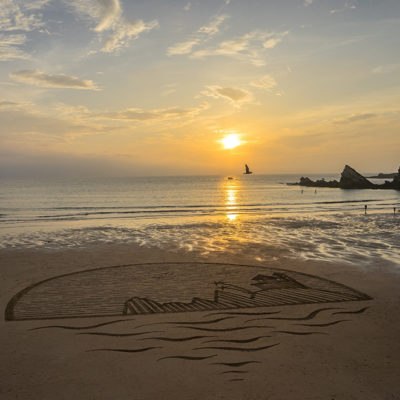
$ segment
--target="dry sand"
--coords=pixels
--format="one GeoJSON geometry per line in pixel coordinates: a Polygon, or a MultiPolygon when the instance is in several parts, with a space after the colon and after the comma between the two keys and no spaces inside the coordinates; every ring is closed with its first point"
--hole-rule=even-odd
{"type": "MultiPolygon", "coordinates": [[[[77,327],[96,325],[119,319],[112,317],[25,321],[1,321],[0,340],[1,344],[0,399],[120,399],[272,399],[281,400],[304,399],[358,399],[379,400],[400,399],[400,325],[399,321],[400,287],[400,267],[381,263],[366,267],[308,262],[280,258],[272,264],[262,263],[257,264],[302,272],[339,282],[369,295],[373,300],[341,303],[311,304],[251,309],[255,312],[280,312],[286,319],[247,322],[252,316],[239,316],[213,323],[193,325],[190,334],[186,322],[213,321],[222,315],[206,316],[210,312],[182,313],[159,315],[145,315],[127,318],[126,322],[79,330],[56,328],[30,330],[50,325],[77,327]],[[194,350],[199,341],[222,340],[220,337],[188,340],[183,342],[166,342],[159,346],[145,335],[134,337],[83,335],[78,333],[99,332],[125,334],[131,332],[147,332],[154,337],[213,336],[216,332],[196,330],[195,326],[222,329],[233,329],[261,323],[265,325],[265,337],[246,343],[237,342],[257,334],[250,331],[234,330],[221,342],[208,342],[208,350],[194,350]],[[161,347],[142,352],[91,351],[97,349],[141,349],[149,347],[161,347]],[[211,347],[237,347],[251,349],[277,345],[256,351],[215,350],[211,347]],[[193,353],[204,359],[161,358],[174,356],[193,356],[193,353]],[[331,308],[319,312],[315,318],[305,319],[312,312],[322,308],[331,308]],[[284,332],[318,332],[303,335],[284,332]],[[226,364],[251,362],[243,365],[221,365],[226,364]]],[[[220,254],[206,258],[194,253],[175,253],[127,245],[104,246],[60,251],[26,250],[1,251],[0,255],[1,273],[1,306],[3,313],[8,302],[15,293],[36,282],[58,275],[93,268],[133,263],[186,261],[239,263],[256,265],[249,255],[239,254],[235,256],[220,254]]]]}

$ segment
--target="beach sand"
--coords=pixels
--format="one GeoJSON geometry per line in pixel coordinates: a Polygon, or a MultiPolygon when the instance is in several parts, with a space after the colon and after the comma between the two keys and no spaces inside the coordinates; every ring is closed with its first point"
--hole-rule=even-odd
{"type": "Polygon", "coordinates": [[[83,249],[53,250],[4,250],[0,252],[1,276],[0,299],[3,315],[8,302],[19,291],[36,282],[63,274],[96,268],[127,264],[181,262],[233,263],[287,269],[309,274],[341,283],[370,296],[371,300],[240,309],[260,315],[233,315],[206,312],[142,315],[131,317],[106,317],[13,321],[1,320],[0,339],[0,399],[120,399],[274,399],[279,400],[310,399],[374,399],[379,400],[400,399],[400,324],[399,320],[400,290],[400,267],[380,261],[370,265],[358,266],[356,260],[350,265],[295,260],[276,254],[273,262],[255,262],[250,253],[231,254],[217,253],[206,257],[194,252],[173,252],[125,244],[94,246],[83,249]],[[186,341],[162,341],[153,337],[186,338],[186,341]],[[126,318],[123,322],[94,327],[94,326],[126,318]],[[48,328],[55,325],[84,329],[48,328]],[[109,349],[140,350],[135,352],[113,351],[109,349]],[[88,333],[112,333],[113,337],[88,333]],[[140,333],[136,336],[117,336],[131,333],[140,333]],[[253,325],[259,328],[239,329],[253,325]]]}

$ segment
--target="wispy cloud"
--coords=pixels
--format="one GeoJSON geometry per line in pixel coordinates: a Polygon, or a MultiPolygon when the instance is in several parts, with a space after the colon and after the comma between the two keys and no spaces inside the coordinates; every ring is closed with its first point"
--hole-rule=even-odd
{"type": "Polygon", "coordinates": [[[42,20],[42,16],[39,10],[45,6],[50,0],[16,1],[12,0],[0,0],[0,31],[30,31],[42,27],[44,24],[42,20]]]}
{"type": "Polygon", "coordinates": [[[226,15],[217,15],[212,18],[209,24],[202,26],[198,31],[199,33],[203,33],[207,35],[208,36],[212,36],[218,33],[220,29],[219,30],[219,26],[229,17],[226,15]]]}
{"type": "Polygon", "coordinates": [[[181,119],[188,118],[192,118],[208,108],[208,103],[203,103],[196,107],[188,108],[173,107],[158,109],[149,109],[147,110],[139,108],[129,108],[124,110],[111,112],[106,112],[94,114],[92,116],[97,119],[123,120],[140,122],[153,121],[160,121],[181,119]]]}
{"type": "Polygon", "coordinates": [[[250,82],[250,85],[257,88],[264,89],[270,91],[276,87],[277,86],[277,82],[276,81],[272,76],[268,75],[263,76],[257,80],[250,82]]]}
{"type": "Polygon", "coordinates": [[[239,37],[221,42],[218,46],[199,50],[190,55],[193,58],[199,58],[199,59],[211,56],[230,56],[249,61],[252,64],[256,66],[264,66],[265,62],[263,58],[263,52],[273,48],[282,41],[284,37],[288,35],[289,31],[279,32],[271,32],[253,31],[239,37]]]}
{"type": "Polygon", "coordinates": [[[305,8],[306,7],[310,6],[313,2],[313,0],[305,0],[304,3],[305,8]]]}
{"type": "Polygon", "coordinates": [[[235,106],[239,107],[243,104],[249,102],[253,100],[252,94],[248,91],[244,89],[233,87],[222,86],[216,85],[211,85],[206,87],[206,90],[201,92],[202,95],[214,98],[221,98],[228,101],[235,106]]]}
{"type": "Polygon", "coordinates": [[[335,9],[330,10],[331,15],[332,14],[335,14],[341,12],[351,9],[356,9],[357,7],[357,0],[346,0],[343,7],[335,9]]]}
{"type": "Polygon", "coordinates": [[[394,72],[400,69],[400,64],[386,64],[384,65],[380,65],[372,69],[372,73],[377,74],[385,74],[394,72]]]}
{"type": "Polygon", "coordinates": [[[133,21],[129,21],[124,17],[122,8],[119,0],[75,0],[68,3],[80,17],[87,18],[96,24],[92,29],[101,36],[103,44],[100,51],[110,53],[127,46],[132,39],[138,38],[141,33],[152,30],[158,26],[158,21],[156,20],[145,22],[141,19],[133,21]]]}
{"type": "Polygon", "coordinates": [[[282,41],[284,36],[286,36],[288,32],[285,32],[285,33],[275,37],[268,39],[263,43],[263,47],[266,49],[271,49],[273,48],[282,41]]]}
{"type": "Polygon", "coordinates": [[[0,61],[19,59],[25,59],[29,58],[29,54],[25,51],[23,47],[26,43],[26,35],[20,32],[29,32],[43,27],[44,23],[42,20],[41,10],[50,0],[28,0],[24,1],[4,0],[0,0],[0,31],[2,32],[0,35],[0,61]]]}
{"type": "Polygon", "coordinates": [[[375,118],[378,116],[376,113],[361,113],[359,114],[354,114],[348,117],[342,119],[338,119],[333,122],[336,124],[347,124],[362,121],[370,119],[375,118]]]}
{"type": "Polygon", "coordinates": [[[23,46],[26,41],[26,36],[23,34],[11,34],[6,35],[0,34],[0,61],[10,60],[15,59],[26,59],[30,57],[28,53],[23,50],[23,46]]]}
{"type": "Polygon", "coordinates": [[[174,44],[167,49],[167,55],[171,56],[174,55],[180,55],[192,53],[193,47],[205,42],[215,35],[220,31],[220,25],[230,16],[226,15],[217,15],[212,17],[209,23],[199,28],[188,40],[174,44]]]}
{"type": "Polygon", "coordinates": [[[14,73],[10,73],[10,78],[17,81],[29,84],[43,87],[54,88],[66,88],[88,90],[99,90],[92,80],[83,80],[76,77],[69,76],[61,74],[55,75],[47,74],[43,72],[36,70],[22,70],[14,73]]]}
{"type": "Polygon", "coordinates": [[[191,53],[194,46],[195,46],[200,43],[200,39],[196,38],[193,38],[193,39],[183,42],[178,43],[168,48],[167,53],[169,56],[176,55],[181,55],[191,53]]]}
{"type": "Polygon", "coordinates": [[[17,109],[24,105],[25,104],[14,102],[15,101],[1,100],[0,98],[0,110],[11,109],[17,109]]]}
{"type": "Polygon", "coordinates": [[[191,8],[191,2],[189,2],[184,6],[183,10],[185,11],[189,11],[191,8]]]}

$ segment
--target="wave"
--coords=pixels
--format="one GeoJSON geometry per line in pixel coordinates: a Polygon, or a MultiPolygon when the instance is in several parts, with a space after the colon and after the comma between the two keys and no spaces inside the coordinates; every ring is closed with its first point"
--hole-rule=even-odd
{"type": "Polygon", "coordinates": [[[194,327],[190,326],[186,327],[179,326],[179,328],[191,329],[196,330],[206,331],[217,332],[225,332],[234,331],[245,330],[255,328],[273,328],[270,326],[253,326],[243,327],[223,328],[218,328],[214,329],[210,328],[194,327]]]}
{"type": "Polygon", "coordinates": [[[102,351],[115,352],[134,353],[144,352],[155,349],[159,349],[163,347],[146,347],[148,348],[130,349],[121,349],[105,348],[101,348],[97,349],[87,350],[87,352],[93,352],[102,351]]]}
{"type": "Polygon", "coordinates": [[[163,331],[146,331],[148,332],[130,333],[118,333],[98,332],[89,332],[79,333],[76,335],[88,335],[99,336],[118,337],[129,337],[138,336],[146,334],[161,333],[165,332],[163,331]]]}
{"type": "Polygon", "coordinates": [[[339,323],[349,321],[351,320],[337,320],[339,321],[334,321],[329,323],[315,324],[294,324],[296,325],[308,327],[325,327],[338,324],[339,323]]]}
{"type": "Polygon", "coordinates": [[[217,312],[208,314],[203,317],[205,317],[215,315],[268,315],[277,314],[281,312],[282,311],[278,311],[274,312],[217,312]]]}
{"type": "Polygon", "coordinates": [[[203,342],[204,343],[220,342],[237,343],[248,343],[256,341],[262,338],[268,338],[272,336],[266,335],[263,336],[260,336],[252,338],[246,339],[225,339],[211,340],[203,342]]]}
{"type": "Polygon", "coordinates": [[[205,338],[214,337],[216,336],[210,336],[204,335],[206,336],[199,336],[183,337],[179,338],[159,337],[154,337],[138,339],[142,341],[147,340],[158,340],[172,342],[183,342],[188,341],[205,338]]]}
{"type": "Polygon", "coordinates": [[[339,309],[341,308],[333,307],[329,307],[327,308],[322,308],[314,311],[308,314],[307,316],[303,317],[274,317],[258,318],[246,320],[245,322],[247,322],[259,320],[279,320],[292,321],[309,320],[313,319],[315,316],[322,312],[328,310],[332,310],[339,309]]]}
{"type": "Polygon", "coordinates": [[[219,322],[227,319],[231,319],[234,317],[224,317],[226,318],[213,319],[215,320],[207,321],[191,321],[163,322],[159,322],[147,324],[140,325],[135,328],[157,325],[172,325],[187,325],[206,324],[210,324],[219,322]]]}
{"type": "Polygon", "coordinates": [[[346,311],[336,312],[332,313],[332,315],[345,314],[358,314],[362,313],[371,307],[368,307],[370,306],[366,307],[365,307],[355,311],[346,311]]]}
{"type": "Polygon", "coordinates": [[[270,348],[274,347],[280,344],[281,343],[276,343],[271,345],[253,348],[233,347],[215,347],[213,346],[203,347],[192,349],[195,350],[205,350],[205,349],[209,350],[213,349],[218,350],[235,351],[246,352],[252,352],[259,351],[270,348]]]}
{"type": "Polygon", "coordinates": [[[176,359],[191,360],[198,361],[215,357],[218,356],[215,354],[213,355],[205,356],[201,357],[191,356],[171,356],[163,357],[157,360],[158,361],[164,360],[167,359],[176,359]]]}
{"type": "Polygon", "coordinates": [[[79,330],[90,329],[105,326],[114,324],[122,322],[130,322],[134,320],[132,319],[120,319],[112,321],[111,321],[94,325],[82,326],[78,326],[54,325],[50,325],[39,327],[29,329],[32,330],[37,330],[53,328],[57,328],[71,330],[79,330]]]}
{"type": "Polygon", "coordinates": [[[223,362],[211,363],[214,365],[220,365],[232,367],[239,367],[254,363],[261,363],[260,361],[250,360],[252,361],[234,362],[229,363],[227,362],[223,362]]]}
{"type": "Polygon", "coordinates": [[[279,331],[274,331],[272,332],[278,333],[282,333],[294,335],[306,335],[321,334],[325,335],[328,333],[324,332],[302,332],[294,331],[278,330],[279,331]]]}
{"type": "Polygon", "coordinates": [[[219,373],[222,374],[231,374],[229,373],[238,374],[245,374],[249,372],[247,371],[242,371],[232,370],[228,370],[230,371],[226,371],[219,373]]]}

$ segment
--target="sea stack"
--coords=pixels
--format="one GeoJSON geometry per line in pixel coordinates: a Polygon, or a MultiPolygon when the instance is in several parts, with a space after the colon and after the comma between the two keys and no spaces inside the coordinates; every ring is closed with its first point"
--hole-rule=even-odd
{"type": "Polygon", "coordinates": [[[341,174],[340,184],[340,188],[347,189],[357,189],[374,188],[375,185],[366,178],[360,174],[358,172],[348,165],[345,165],[343,172],[341,174]]]}

